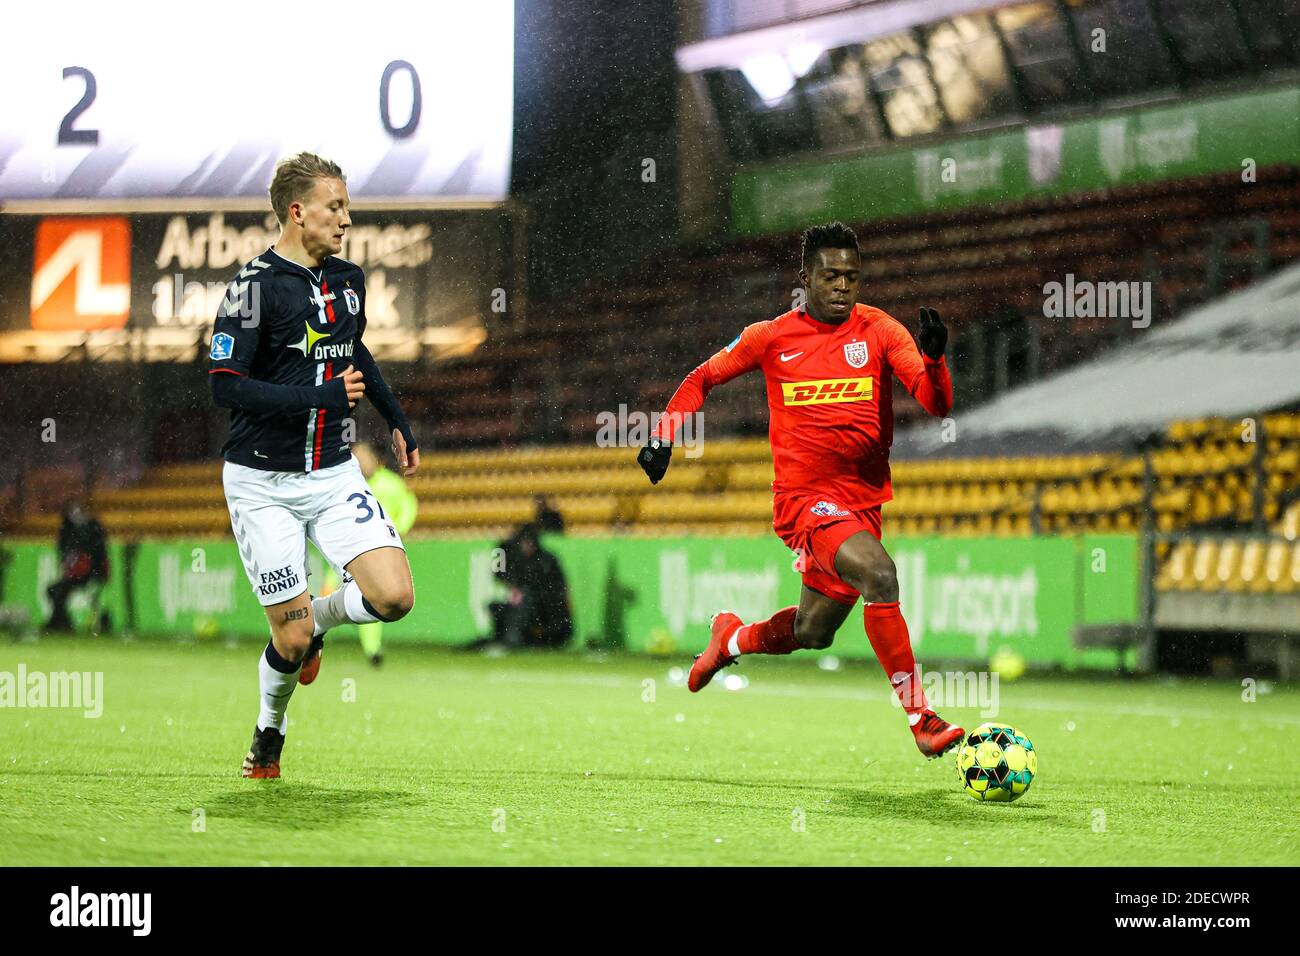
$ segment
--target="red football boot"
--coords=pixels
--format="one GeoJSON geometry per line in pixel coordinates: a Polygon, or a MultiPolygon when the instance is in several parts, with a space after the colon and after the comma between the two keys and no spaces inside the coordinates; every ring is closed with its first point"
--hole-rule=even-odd
{"type": "Polygon", "coordinates": [[[310,685],[317,677],[320,670],[323,645],[323,636],[314,637],[300,668],[298,681],[302,685],[310,685]]]}
{"type": "Polygon", "coordinates": [[[711,618],[711,638],[707,649],[695,658],[688,677],[688,687],[691,692],[697,692],[708,684],[718,670],[737,663],[737,658],[730,656],[727,651],[727,645],[732,635],[743,623],[735,614],[728,611],[720,611],[711,618]]]}
{"type": "Polygon", "coordinates": [[[930,709],[921,713],[921,719],[911,728],[919,750],[929,759],[940,756],[959,744],[965,735],[963,728],[946,722],[930,709]]]}

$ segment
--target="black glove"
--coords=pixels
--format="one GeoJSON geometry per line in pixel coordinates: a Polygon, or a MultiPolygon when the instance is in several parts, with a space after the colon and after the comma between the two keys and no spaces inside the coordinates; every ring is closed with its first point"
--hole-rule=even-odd
{"type": "Polygon", "coordinates": [[[920,329],[918,339],[920,350],[928,357],[933,360],[938,360],[943,356],[948,338],[948,331],[935,310],[923,307],[920,310],[920,329]]]}
{"type": "Polygon", "coordinates": [[[644,448],[639,452],[637,461],[649,478],[652,484],[657,484],[664,476],[669,465],[672,448],[671,442],[658,437],[650,439],[644,448]]]}

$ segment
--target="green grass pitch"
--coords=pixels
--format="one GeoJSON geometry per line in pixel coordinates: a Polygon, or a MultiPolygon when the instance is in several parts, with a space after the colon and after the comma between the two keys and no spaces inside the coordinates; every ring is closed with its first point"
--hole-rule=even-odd
{"type": "MultiPolygon", "coordinates": [[[[982,805],[961,794],[951,755],[930,763],[920,757],[874,661],[823,672],[810,659],[746,660],[736,670],[750,680],[742,691],[713,685],[697,696],[669,680],[669,668],[689,661],[585,654],[482,656],[405,645],[391,648],[383,670],[369,669],[355,643],[341,637],[328,645],[320,680],[295,694],[280,781],[243,781],[237,773],[256,715],[256,646],[47,639],[35,644],[0,644],[0,671],[103,671],[105,711],[97,720],[69,710],[0,708],[0,865],[826,864],[1009,865],[1300,864],[1300,766],[1291,747],[1300,726],[1300,690],[1280,686],[1245,703],[1239,683],[1035,678],[1002,684],[999,717],[1029,734],[1040,755],[1040,773],[1025,798],[1010,805],[982,805]]],[[[982,721],[976,709],[944,711],[969,729],[982,721]]]]}

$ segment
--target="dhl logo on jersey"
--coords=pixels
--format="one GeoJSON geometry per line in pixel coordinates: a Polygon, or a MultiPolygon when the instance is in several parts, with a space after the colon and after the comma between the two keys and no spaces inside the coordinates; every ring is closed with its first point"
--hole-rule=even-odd
{"type": "Polygon", "coordinates": [[[785,406],[800,405],[841,403],[873,400],[873,384],[871,376],[857,378],[832,379],[801,382],[782,382],[784,402],[785,406]]]}

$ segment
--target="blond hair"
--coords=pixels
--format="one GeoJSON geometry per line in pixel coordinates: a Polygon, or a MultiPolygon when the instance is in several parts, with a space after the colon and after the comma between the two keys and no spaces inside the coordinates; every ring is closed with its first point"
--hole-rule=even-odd
{"type": "Polygon", "coordinates": [[[281,226],[287,222],[289,206],[294,202],[304,200],[318,179],[334,178],[346,183],[346,179],[339,165],[316,154],[305,151],[281,160],[277,165],[269,189],[272,208],[281,226]]]}

